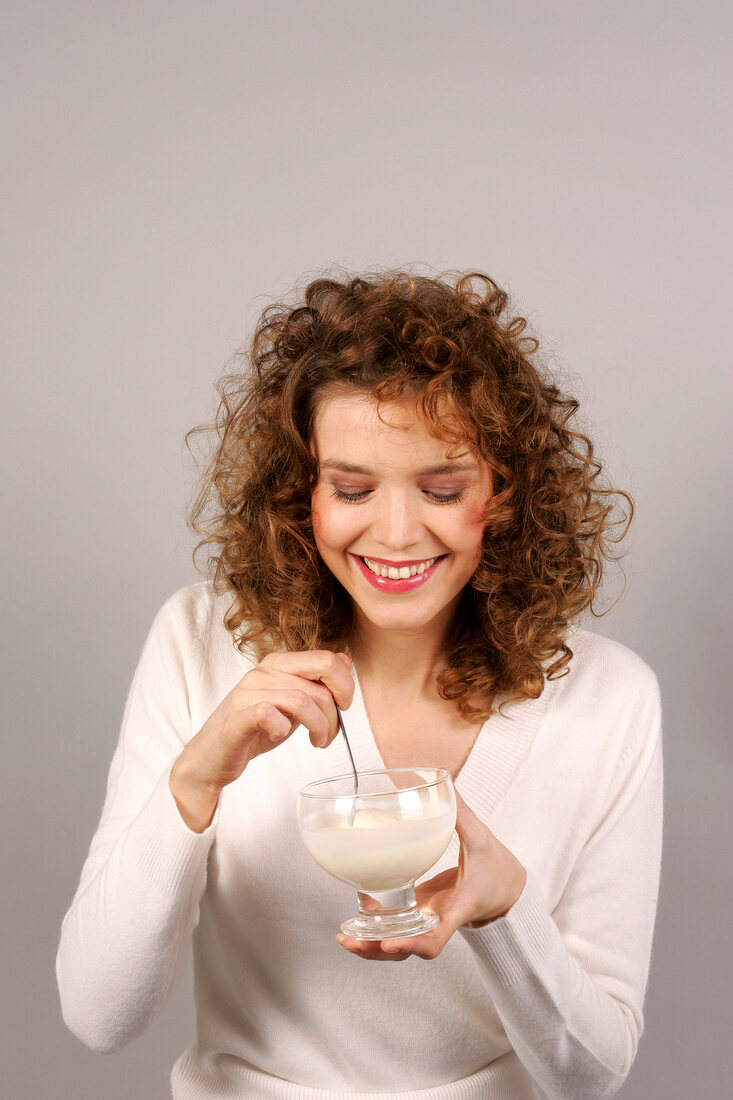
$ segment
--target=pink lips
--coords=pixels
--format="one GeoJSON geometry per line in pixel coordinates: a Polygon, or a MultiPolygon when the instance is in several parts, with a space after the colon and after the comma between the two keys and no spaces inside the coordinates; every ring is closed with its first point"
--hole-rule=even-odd
{"type": "MultiPolygon", "coordinates": [[[[440,556],[429,568],[422,573],[408,578],[392,579],[379,576],[372,572],[358,555],[352,555],[363,575],[377,590],[387,593],[398,593],[411,591],[425,583],[431,577],[444,558],[440,556]]],[[[421,559],[411,563],[405,562],[400,565],[418,564],[421,559]]],[[[370,559],[378,561],[380,559],[370,559]]]]}

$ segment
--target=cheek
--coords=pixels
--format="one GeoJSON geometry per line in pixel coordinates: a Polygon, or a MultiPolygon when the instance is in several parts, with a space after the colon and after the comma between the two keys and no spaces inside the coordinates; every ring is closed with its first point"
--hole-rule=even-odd
{"type": "Polygon", "coordinates": [[[462,527],[466,543],[471,547],[476,547],[480,550],[483,545],[483,537],[487,524],[485,513],[489,498],[474,501],[466,511],[462,527]]]}
{"type": "Polygon", "coordinates": [[[483,530],[486,524],[484,516],[488,502],[479,500],[474,503],[469,510],[467,518],[468,524],[475,530],[483,530]]]}
{"type": "Polygon", "coordinates": [[[324,526],[323,505],[316,490],[311,497],[311,522],[314,538],[317,544],[322,541],[322,533],[324,526]]]}
{"type": "Polygon", "coordinates": [[[485,525],[480,519],[469,521],[467,518],[465,523],[456,524],[452,533],[447,534],[445,539],[446,545],[456,555],[459,568],[470,576],[478,566],[483,554],[483,533],[485,525]]]}
{"type": "Polygon", "coordinates": [[[311,519],[314,536],[317,546],[325,548],[338,548],[349,536],[350,527],[347,516],[343,515],[342,509],[334,508],[329,500],[324,498],[316,491],[313,495],[311,501],[311,519]]]}
{"type": "Polygon", "coordinates": [[[459,523],[455,523],[447,528],[450,532],[452,526],[452,540],[456,549],[471,552],[482,546],[483,540],[483,535],[486,525],[483,515],[483,505],[477,504],[464,512],[459,523]]]}

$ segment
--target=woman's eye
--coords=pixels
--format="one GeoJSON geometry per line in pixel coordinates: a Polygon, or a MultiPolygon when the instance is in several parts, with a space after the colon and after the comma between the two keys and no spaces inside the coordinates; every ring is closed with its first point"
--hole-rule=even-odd
{"type": "MultiPolygon", "coordinates": [[[[356,503],[361,501],[368,497],[372,490],[368,489],[358,491],[348,492],[333,486],[332,492],[332,496],[340,501],[348,503],[356,503]]],[[[423,490],[424,494],[431,500],[440,504],[446,504],[457,503],[462,499],[464,489],[460,489],[451,493],[440,493],[429,490],[423,490]]]]}
{"type": "Polygon", "coordinates": [[[367,496],[371,490],[366,490],[350,493],[346,492],[334,487],[332,493],[332,495],[338,500],[345,502],[358,502],[367,496]]]}
{"type": "Polygon", "coordinates": [[[424,490],[427,496],[433,500],[440,503],[455,503],[459,502],[463,494],[463,489],[448,494],[442,493],[438,493],[428,490],[424,490]]]}

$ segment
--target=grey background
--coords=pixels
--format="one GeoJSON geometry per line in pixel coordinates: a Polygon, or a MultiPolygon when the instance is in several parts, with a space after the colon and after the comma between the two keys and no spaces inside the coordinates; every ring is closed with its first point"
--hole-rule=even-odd
{"type": "Polygon", "coordinates": [[[414,265],[421,271],[479,267],[504,285],[542,337],[546,356],[567,371],[611,476],[634,493],[638,515],[625,564],[626,594],[597,628],[638,650],[661,677],[666,715],[666,845],[644,1037],[623,1098],[720,1098],[729,1076],[731,754],[724,701],[729,663],[730,531],[729,207],[730,5],[720,2],[512,3],[481,0],[275,3],[29,3],[3,6],[3,418],[4,621],[2,762],[4,1094],[19,1099],[165,1097],[171,1064],[194,1034],[190,975],[151,1031],[127,1049],[106,1057],[89,1052],[62,1026],[53,965],[59,930],[99,815],[127,687],[157,607],[179,586],[197,580],[183,514],[196,477],[182,435],[214,409],[214,380],[265,304],[285,292],[300,275],[329,266],[414,265]]]}

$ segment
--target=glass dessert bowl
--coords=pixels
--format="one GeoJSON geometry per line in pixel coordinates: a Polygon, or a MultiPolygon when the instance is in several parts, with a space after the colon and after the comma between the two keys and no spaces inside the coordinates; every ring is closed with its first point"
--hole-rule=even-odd
{"type": "Polygon", "coordinates": [[[358,772],[358,789],[355,794],[353,774],[310,782],[300,791],[298,801],[298,824],[306,849],[326,872],[357,889],[360,913],[340,926],[345,935],[364,940],[378,940],[422,934],[437,926],[439,917],[431,913],[418,910],[413,883],[432,867],[447,849],[456,824],[456,799],[450,774],[444,769],[422,768],[400,768],[358,772]]]}

